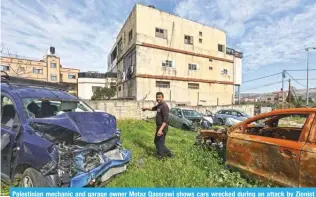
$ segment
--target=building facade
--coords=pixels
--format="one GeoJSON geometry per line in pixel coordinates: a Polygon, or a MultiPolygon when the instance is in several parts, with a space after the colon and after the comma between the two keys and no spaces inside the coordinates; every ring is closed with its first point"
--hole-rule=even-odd
{"type": "Polygon", "coordinates": [[[116,42],[113,47],[108,57],[108,70],[118,73],[118,83],[117,92],[118,98],[133,97],[137,100],[154,100],[156,91],[163,92],[166,100],[188,103],[190,105],[219,105],[232,104],[234,101],[234,86],[241,86],[242,53],[226,47],[226,33],[215,28],[206,26],[144,5],[136,4],[122,28],[117,36],[116,42]]]}
{"type": "Polygon", "coordinates": [[[78,74],[78,97],[82,99],[89,100],[93,96],[93,92],[98,88],[103,87],[112,88],[116,87],[117,75],[116,73],[110,72],[105,73],[91,72],[82,72],[78,74]]]}
{"type": "Polygon", "coordinates": [[[43,59],[38,61],[38,60],[25,59],[13,57],[1,57],[1,70],[6,71],[9,75],[14,76],[22,77],[30,79],[67,84],[70,88],[70,93],[77,95],[77,82],[78,74],[80,71],[79,69],[69,68],[64,67],[61,63],[60,58],[55,55],[55,48],[51,47],[49,53],[43,57],[43,59]]]}

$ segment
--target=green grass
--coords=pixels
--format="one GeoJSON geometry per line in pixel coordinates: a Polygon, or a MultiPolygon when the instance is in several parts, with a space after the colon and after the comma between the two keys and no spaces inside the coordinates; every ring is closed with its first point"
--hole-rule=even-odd
{"type": "Polygon", "coordinates": [[[144,121],[128,120],[124,121],[119,121],[118,125],[122,131],[123,146],[128,149],[132,150],[132,159],[127,172],[118,176],[109,183],[106,187],[252,187],[263,186],[258,182],[252,181],[248,181],[240,176],[239,172],[229,172],[224,165],[223,161],[218,152],[205,147],[194,145],[195,141],[196,133],[188,131],[184,131],[170,127],[167,136],[166,145],[176,154],[175,158],[163,161],[158,161],[155,157],[155,148],[154,143],[155,125],[144,121]]]}
{"type": "MultiPolygon", "coordinates": [[[[195,141],[196,133],[189,131],[184,131],[170,127],[167,136],[166,145],[176,154],[175,158],[163,161],[158,161],[155,157],[155,148],[154,143],[155,125],[151,122],[132,120],[118,121],[118,126],[121,130],[123,147],[132,151],[132,158],[127,171],[116,177],[109,182],[105,187],[260,187],[266,187],[256,181],[250,181],[242,178],[238,172],[229,172],[225,166],[220,151],[216,151],[207,147],[199,145],[194,145],[195,141]]],[[[5,194],[9,191],[7,187],[2,187],[1,194],[5,194]]]]}

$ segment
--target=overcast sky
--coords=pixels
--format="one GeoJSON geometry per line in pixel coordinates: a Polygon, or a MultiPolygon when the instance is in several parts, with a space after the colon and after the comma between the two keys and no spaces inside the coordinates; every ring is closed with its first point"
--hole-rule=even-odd
{"type": "MultiPolygon", "coordinates": [[[[305,47],[316,47],[316,1],[306,0],[195,0],[90,0],[84,1],[80,0],[1,0],[1,42],[10,53],[34,59],[41,59],[50,46],[55,46],[57,55],[61,58],[61,63],[67,67],[79,68],[83,71],[94,70],[105,72],[107,67],[107,55],[114,43],[115,37],[129,14],[135,3],[150,4],[155,5],[158,9],[172,13],[198,22],[225,30],[227,34],[227,46],[244,52],[243,67],[243,80],[245,81],[280,72],[284,69],[306,69],[306,55],[305,47]]],[[[279,90],[282,84],[270,85],[281,81],[281,74],[276,76],[242,84],[242,92],[261,92],[279,90]]],[[[292,81],[296,88],[303,88],[306,84],[306,72],[297,72],[291,71],[290,75],[299,81],[292,81]]],[[[310,53],[310,68],[316,69],[316,51],[310,53]]],[[[310,71],[310,87],[316,87],[316,71],[310,71]]]]}

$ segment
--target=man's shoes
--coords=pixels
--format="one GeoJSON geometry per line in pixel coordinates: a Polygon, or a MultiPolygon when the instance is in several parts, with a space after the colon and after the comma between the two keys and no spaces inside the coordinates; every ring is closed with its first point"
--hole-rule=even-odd
{"type": "Polygon", "coordinates": [[[167,157],[172,158],[176,157],[175,156],[174,154],[170,153],[169,154],[168,152],[167,157]]]}
{"type": "Polygon", "coordinates": [[[165,158],[163,156],[157,155],[157,159],[159,160],[163,160],[165,158]]]}

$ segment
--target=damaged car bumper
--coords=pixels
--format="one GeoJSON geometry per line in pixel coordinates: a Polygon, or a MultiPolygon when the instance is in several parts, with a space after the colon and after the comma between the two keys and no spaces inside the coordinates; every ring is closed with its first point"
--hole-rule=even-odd
{"type": "Polygon", "coordinates": [[[126,171],[126,166],[129,162],[131,158],[131,151],[124,149],[120,150],[118,149],[114,149],[114,150],[107,152],[102,155],[102,157],[104,161],[102,164],[95,168],[87,172],[84,172],[80,173],[72,178],[70,182],[69,187],[83,187],[93,183],[98,179],[100,178],[101,182],[105,182],[112,178],[112,177],[125,171],[126,171]]]}

